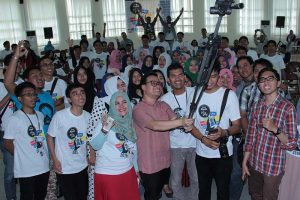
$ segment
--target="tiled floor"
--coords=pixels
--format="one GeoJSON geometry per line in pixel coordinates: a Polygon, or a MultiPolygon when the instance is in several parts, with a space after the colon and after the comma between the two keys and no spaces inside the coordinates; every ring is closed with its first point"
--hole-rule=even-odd
{"type": "MultiPolygon", "coordinates": [[[[5,200],[4,186],[3,183],[3,175],[4,169],[2,159],[2,155],[0,155],[0,200],[5,200]]],[[[241,200],[250,200],[250,196],[248,194],[248,187],[249,186],[245,185],[242,195],[241,200]]],[[[215,184],[213,184],[212,189],[212,199],[216,199],[216,188],[215,184]]],[[[169,200],[163,193],[163,195],[162,200],[169,200]]]]}

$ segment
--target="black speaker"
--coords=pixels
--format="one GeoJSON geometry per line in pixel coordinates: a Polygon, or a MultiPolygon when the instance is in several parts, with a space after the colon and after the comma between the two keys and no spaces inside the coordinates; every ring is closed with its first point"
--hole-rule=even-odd
{"type": "Polygon", "coordinates": [[[31,37],[36,36],[36,32],[34,31],[26,31],[26,35],[27,37],[31,37]]]}
{"type": "Polygon", "coordinates": [[[276,27],[279,28],[284,28],[285,24],[285,16],[277,16],[276,21],[276,27]]]}
{"type": "Polygon", "coordinates": [[[53,34],[52,27],[45,27],[44,30],[44,35],[45,39],[49,39],[53,38],[53,34]]]}
{"type": "Polygon", "coordinates": [[[261,25],[264,26],[269,26],[270,25],[270,21],[268,20],[261,20],[261,25]]]}

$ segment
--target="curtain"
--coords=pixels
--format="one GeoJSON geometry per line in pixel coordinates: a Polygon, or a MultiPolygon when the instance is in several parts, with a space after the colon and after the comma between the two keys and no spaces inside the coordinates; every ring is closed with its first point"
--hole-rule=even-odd
{"type": "Polygon", "coordinates": [[[180,11],[183,7],[184,9],[184,11],[180,19],[177,23],[176,26],[176,30],[177,32],[192,33],[193,31],[193,0],[171,0],[171,16],[174,21],[180,13],[180,11]]]}
{"type": "Polygon", "coordinates": [[[103,11],[103,15],[104,21],[107,25],[105,26],[107,27],[106,32],[106,37],[111,37],[120,36],[122,32],[126,32],[126,18],[125,5],[125,1],[123,0],[102,0],[103,11]]]}
{"type": "MultiPolygon", "coordinates": [[[[240,0],[241,3],[244,3],[244,8],[239,11],[240,20],[238,20],[239,22],[238,26],[240,31],[242,35],[254,35],[254,30],[256,29],[260,29],[261,25],[261,20],[264,20],[264,1],[260,0],[240,0]]],[[[270,37],[269,34],[268,37],[270,37]]]]}
{"type": "Polygon", "coordinates": [[[81,39],[81,35],[86,35],[88,39],[89,38],[92,38],[92,21],[91,4],[91,0],[66,0],[67,14],[68,18],[69,30],[70,36],[72,39],[79,40],[81,39]]]}
{"type": "Polygon", "coordinates": [[[21,7],[19,3],[19,0],[1,0],[1,7],[0,28],[0,42],[1,48],[3,43],[3,42],[7,40],[12,44],[13,43],[19,43],[17,42],[25,38],[25,33],[23,23],[22,12],[21,7]]]}

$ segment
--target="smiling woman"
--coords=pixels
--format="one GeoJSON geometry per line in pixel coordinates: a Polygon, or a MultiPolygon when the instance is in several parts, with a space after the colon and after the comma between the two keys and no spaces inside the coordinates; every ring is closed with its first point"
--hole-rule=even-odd
{"type": "Polygon", "coordinates": [[[136,134],[132,122],[132,110],[128,96],[122,92],[117,92],[112,95],[110,102],[110,109],[108,116],[114,120],[114,126],[107,131],[103,131],[103,128],[108,121],[103,119],[103,123],[99,124],[96,128],[90,143],[95,150],[97,150],[95,167],[94,188],[95,200],[110,199],[135,200],[140,200],[140,195],[138,189],[137,175],[139,177],[138,171],[136,147],[135,140],[136,142],[136,134]]]}

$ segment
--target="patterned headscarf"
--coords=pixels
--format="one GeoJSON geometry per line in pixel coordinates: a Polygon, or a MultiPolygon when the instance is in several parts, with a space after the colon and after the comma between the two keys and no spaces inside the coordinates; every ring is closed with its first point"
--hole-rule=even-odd
{"type": "Polygon", "coordinates": [[[115,125],[112,128],[113,131],[117,133],[120,133],[126,136],[129,141],[135,142],[137,137],[136,138],[136,133],[134,127],[133,129],[132,113],[132,109],[129,98],[126,93],[121,92],[117,92],[113,94],[110,101],[110,107],[108,115],[114,119],[114,121],[115,125]],[[123,117],[121,117],[119,113],[117,111],[115,106],[116,98],[120,96],[123,97],[124,100],[126,100],[128,108],[128,110],[127,114],[123,117]]]}

